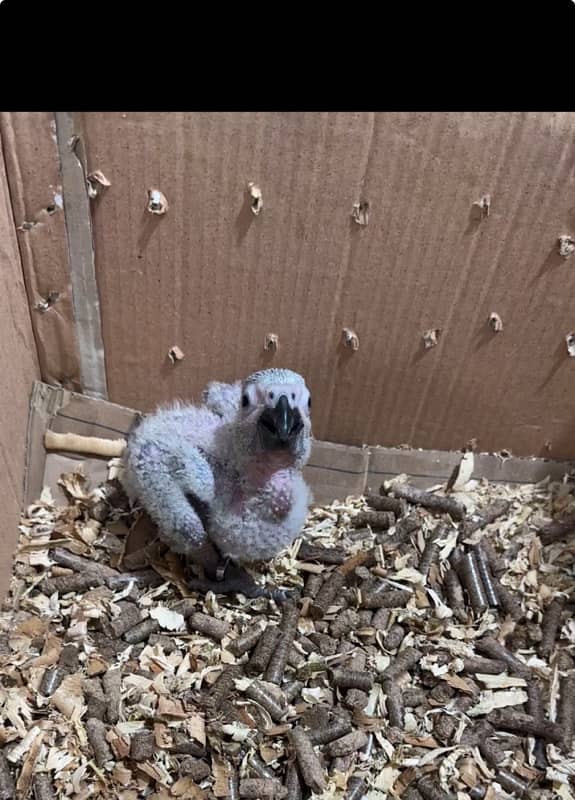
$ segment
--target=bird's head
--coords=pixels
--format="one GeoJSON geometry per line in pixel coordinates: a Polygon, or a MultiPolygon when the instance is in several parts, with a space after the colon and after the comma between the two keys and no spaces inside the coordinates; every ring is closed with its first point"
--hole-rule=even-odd
{"type": "Polygon", "coordinates": [[[282,454],[299,465],[306,463],[311,447],[311,396],[303,378],[293,371],[281,369],[269,369],[254,373],[243,382],[238,423],[254,426],[255,435],[252,440],[253,446],[262,453],[282,454]]]}

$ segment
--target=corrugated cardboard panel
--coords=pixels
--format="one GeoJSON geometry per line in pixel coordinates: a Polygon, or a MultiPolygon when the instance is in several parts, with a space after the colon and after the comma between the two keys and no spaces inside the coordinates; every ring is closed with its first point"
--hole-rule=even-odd
{"type": "Polygon", "coordinates": [[[105,401],[36,382],[32,393],[28,440],[26,492],[25,497],[27,503],[33,502],[39,495],[44,485],[48,486],[58,495],[57,481],[62,471],[70,471],[79,461],[83,462],[88,473],[100,480],[105,478],[107,460],[87,458],[68,453],[46,453],[44,446],[44,436],[47,429],[62,433],[74,433],[84,436],[94,436],[106,439],[116,439],[125,437],[138,417],[138,412],[105,401]]]}
{"type": "MultiPolygon", "coordinates": [[[[44,448],[44,433],[48,429],[61,433],[74,433],[84,436],[96,436],[101,438],[114,439],[125,437],[137,420],[138,414],[134,410],[97,399],[51,387],[38,382],[34,388],[29,439],[27,502],[31,502],[38,497],[43,485],[47,485],[57,493],[57,482],[61,472],[72,469],[77,462],[82,461],[90,475],[99,479],[105,478],[105,460],[54,452],[46,454],[44,448]]],[[[364,490],[368,464],[368,450],[315,441],[310,461],[305,471],[305,477],[312,490],[315,502],[322,503],[344,498],[351,494],[361,494],[364,490]]]]}
{"type": "Polygon", "coordinates": [[[0,294],[0,373],[3,390],[0,394],[0,504],[1,512],[0,535],[0,591],[7,586],[12,566],[12,558],[18,535],[18,526],[24,487],[26,444],[26,429],[29,399],[32,383],[39,375],[38,364],[12,213],[2,150],[0,145],[0,274],[2,278],[2,290],[0,294]]]}
{"type": "MultiPolygon", "coordinates": [[[[44,485],[56,491],[61,458],[67,459],[68,465],[67,469],[72,469],[75,463],[81,461],[85,462],[86,468],[93,472],[97,459],[89,459],[69,453],[61,454],[53,453],[45,454],[44,439],[46,429],[61,433],[74,433],[84,436],[95,436],[106,439],[121,439],[131,428],[138,416],[137,412],[114,404],[59,388],[37,381],[33,388],[30,405],[30,417],[28,431],[28,445],[25,496],[25,502],[30,503],[37,499],[44,485]]],[[[98,479],[106,474],[101,472],[100,466],[97,471],[98,479]]]]}
{"type": "Polygon", "coordinates": [[[117,439],[126,435],[137,420],[138,415],[136,411],[109,402],[70,392],[63,392],[57,412],[50,425],[51,429],[57,432],[71,432],[86,436],[95,436],[106,439],[117,439]]]}
{"type": "Polygon", "coordinates": [[[351,231],[351,251],[335,322],[355,328],[361,344],[356,354],[341,354],[332,387],[327,438],[338,441],[394,445],[405,443],[428,449],[456,450],[475,436],[482,452],[508,448],[518,455],[540,455],[564,458],[575,455],[575,414],[571,398],[575,382],[575,361],[567,356],[564,337],[575,325],[572,303],[575,287],[574,260],[563,260],[556,251],[560,234],[575,234],[575,115],[571,113],[425,113],[371,115],[372,134],[361,195],[370,202],[369,226],[351,231]],[[425,351],[421,334],[429,329],[442,329],[438,346],[425,351]],[[489,216],[477,220],[471,204],[490,194],[489,216]],[[491,311],[501,315],[504,330],[495,334],[487,324],[491,311]]]}
{"type": "MultiPolygon", "coordinates": [[[[451,452],[382,448],[372,448],[370,454],[366,486],[376,493],[384,481],[391,480],[401,474],[408,474],[410,483],[420,488],[426,488],[446,482],[462,457],[461,453],[451,452]]],[[[501,457],[482,453],[475,455],[473,479],[484,478],[494,483],[536,483],[548,477],[552,480],[560,480],[575,467],[575,462],[563,462],[533,458],[501,457]]]]}
{"type": "Polygon", "coordinates": [[[481,450],[566,458],[575,455],[575,419],[570,401],[575,380],[575,361],[567,356],[564,337],[575,325],[570,302],[575,288],[574,261],[557,255],[557,237],[574,233],[575,114],[571,113],[133,113],[83,114],[89,170],[100,169],[113,184],[92,207],[110,398],[144,410],[175,395],[195,396],[210,378],[234,379],[267,364],[289,365],[305,374],[314,392],[314,427],[319,439],[351,444],[398,445],[451,450],[476,436],[481,450]],[[161,189],[170,205],[164,217],[146,212],[148,188],[161,189]],[[263,211],[257,217],[250,211],[247,182],[255,180],[263,193],[263,211]],[[369,223],[363,227],[352,220],[353,205],[369,201],[369,223]],[[437,347],[425,351],[421,334],[432,327],[443,330],[437,347]],[[354,351],[343,345],[342,328],[356,331],[360,347],[354,351]],[[280,351],[275,355],[263,352],[264,336],[277,333],[280,351]],[[504,329],[495,335],[486,322],[492,310],[502,317],[504,329]],[[173,366],[166,355],[173,344],[184,350],[185,359],[173,366]],[[481,218],[473,204],[489,194],[489,215],[481,218]]]}
{"type": "MultiPolygon", "coordinates": [[[[82,435],[113,439],[125,437],[137,420],[138,414],[132,409],[37,383],[34,388],[29,439],[30,450],[28,459],[30,476],[27,503],[36,498],[45,483],[57,492],[57,482],[61,472],[71,470],[81,460],[95,481],[105,478],[106,460],[65,453],[52,452],[46,455],[43,444],[46,429],[62,433],[72,432],[82,435]]],[[[352,495],[361,495],[368,486],[376,492],[382,482],[406,473],[415,485],[425,487],[446,481],[462,453],[384,448],[360,448],[315,440],[304,475],[313,493],[315,503],[326,503],[352,495]]],[[[486,454],[476,454],[474,478],[485,478],[494,482],[537,482],[548,476],[557,481],[574,467],[574,463],[539,459],[503,458],[486,454]]]]}
{"type": "Polygon", "coordinates": [[[24,501],[26,506],[37,500],[44,485],[44,477],[46,469],[46,454],[44,446],[44,437],[51,424],[53,417],[61,403],[64,390],[38,381],[33,384],[30,400],[27,439],[26,469],[24,479],[24,501]]]}
{"type": "Polygon", "coordinates": [[[348,495],[360,495],[364,492],[369,459],[368,449],[315,441],[309,463],[304,471],[305,478],[312,490],[314,502],[320,504],[331,502],[336,499],[344,500],[348,495]]]}
{"type": "Polygon", "coordinates": [[[32,321],[43,379],[51,384],[80,389],[80,371],[69,268],[58,154],[53,113],[45,112],[0,112],[0,133],[3,141],[13,214],[15,219],[29,305],[32,310],[32,321]],[[43,313],[36,309],[36,305],[44,303],[51,293],[57,293],[57,301],[43,313]]]}
{"type": "Polygon", "coordinates": [[[83,114],[89,170],[101,169],[112,184],[93,207],[96,265],[100,289],[110,398],[118,402],[146,410],[174,396],[196,396],[210,379],[233,380],[266,365],[290,366],[306,375],[314,392],[316,436],[323,440],[329,427],[328,406],[341,332],[334,324],[338,290],[347,266],[344,254],[349,242],[352,205],[357,191],[361,157],[369,131],[364,114],[270,113],[83,114]],[[165,216],[155,216],[146,211],[148,188],[162,190],[170,207],[165,216]],[[263,194],[263,210],[257,217],[251,212],[247,184],[254,180],[263,194]],[[267,333],[280,337],[277,356],[263,352],[267,333]],[[172,366],[167,351],[176,344],[185,352],[185,359],[172,366]]]}

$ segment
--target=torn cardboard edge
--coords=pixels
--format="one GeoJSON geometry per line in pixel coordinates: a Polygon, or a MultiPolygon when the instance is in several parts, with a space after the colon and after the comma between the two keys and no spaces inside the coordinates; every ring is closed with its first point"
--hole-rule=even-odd
{"type": "Polygon", "coordinates": [[[17,237],[22,272],[42,379],[51,384],[60,384],[72,390],[81,391],[80,358],[73,301],[63,205],[59,155],[55,138],[55,122],[52,112],[0,112],[0,131],[1,147],[12,209],[9,221],[13,226],[17,237]]]}
{"type": "Polygon", "coordinates": [[[70,272],[79,347],[82,385],[85,392],[98,398],[107,398],[107,380],[99,295],[96,278],[95,258],[87,177],[86,159],[81,138],[76,132],[75,115],[71,112],[55,112],[56,131],[62,178],[66,230],[70,268],[70,272]]]}
{"type": "MultiPolygon", "coordinates": [[[[106,479],[108,460],[61,452],[45,452],[44,439],[47,430],[110,439],[125,437],[140,416],[139,412],[116,404],[38,382],[34,384],[31,399],[27,443],[27,465],[25,477],[25,503],[33,503],[39,496],[44,485],[49,486],[55,497],[59,497],[58,479],[62,473],[73,469],[80,462],[84,463],[87,472],[95,483],[106,479]]],[[[382,447],[359,447],[316,441],[304,473],[314,495],[314,502],[323,504],[352,495],[362,495],[367,488],[377,491],[382,482],[406,473],[416,487],[425,488],[447,481],[461,457],[460,452],[429,451],[382,447]]],[[[575,467],[575,462],[513,457],[505,458],[488,454],[476,454],[473,478],[485,478],[494,483],[536,483],[549,476],[553,480],[559,480],[575,467]]]]}

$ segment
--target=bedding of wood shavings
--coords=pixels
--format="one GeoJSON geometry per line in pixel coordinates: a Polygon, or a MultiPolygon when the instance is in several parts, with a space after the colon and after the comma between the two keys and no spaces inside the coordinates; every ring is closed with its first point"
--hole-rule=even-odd
{"type": "Polygon", "coordinates": [[[139,512],[130,510],[116,480],[92,490],[80,471],[61,477],[69,505],[57,508],[48,491],[24,515],[10,592],[2,608],[0,642],[0,798],[101,798],[169,800],[173,798],[297,798],[309,796],[355,800],[535,797],[574,798],[575,624],[572,619],[575,510],[574,487],[567,476],[563,483],[497,487],[471,481],[448,497],[465,510],[463,520],[399,499],[401,483],[386,487],[381,497],[351,499],[311,511],[302,540],[268,567],[267,580],[301,592],[280,608],[272,601],[189,593],[183,563],[155,543],[152,526],[139,512]],[[496,507],[501,516],[485,526],[482,511],[496,507]]]}

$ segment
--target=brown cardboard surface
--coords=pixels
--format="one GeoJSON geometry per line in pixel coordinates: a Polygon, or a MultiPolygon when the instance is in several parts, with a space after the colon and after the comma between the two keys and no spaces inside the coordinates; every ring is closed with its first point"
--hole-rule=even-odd
{"type": "MultiPolygon", "coordinates": [[[[87,471],[94,480],[105,478],[105,460],[96,458],[87,459],[67,453],[45,453],[43,442],[44,433],[48,429],[61,433],[71,432],[82,435],[113,439],[126,436],[137,419],[138,413],[133,410],[101,400],[37,383],[34,388],[29,439],[27,502],[31,502],[38,497],[44,484],[48,486],[59,496],[57,482],[62,471],[72,470],[77,463],[84,462],[87,471]]],[[[368,464],[368,453],[366,449],[350,447],[315,441],[309,464],[305,471],[305,477],[312,489],[315,502],[320,503],[329,502],[334,499],[342,499],[351,494],[361,494],[364,488],[368,464]]]]}
{"type": "Polygon", "coordinates": [[[360,495],[364,492],[369,459],[368,449],[317,441],[315,441],[309,463],[304,471],[305,478],[312,490],[314,503],[328,503],[336,499],[343,499],[350,495],[360,495]]]}
{"type": "Polygon", "coordinates": [[[36,382],[32,397],[28,441],[28,478],[26,486],[26,502],[30,503],[38,497],[45,484],[58,496],[57,482],[62,468],[67,472],[80,462],[84,463],[88,474],[101,480],[105,475],[105,463],[103,459],[79,457],[69,453],[46,453],[44,447],[44,434],[47,429],[62,433],[70,432],[85,436],[96,436],[109,439],[115,439],[126,436],[138,416],[137,412],[112,403],[36,382]]]}
{"type": "Polygon", "coordinates": [[[63,392],[57,414],[49,428],[57,432],[71,432],[86,436],[96,436],[107,439],[116,439],[127,434],[139,416],[136,411],[111,403],[71,392],[63,392]]]}
{"type": "MultiPolygon", "coordinates": [[[[401,474],[407,474],[411,483],[420,488],[428,488],[434,485],[445,483],[462,457],[462,453],[385,448],[371,448],[365,486],[376,492],[384,481],[390,480],[401,474]]],[[[563,462],[533,458],[501,458],[500,456],[481,453],[475,455],[473,479],[485,478],[494,483],[536,483],[548,477],[552,480],[559,480],[575,467],[575,462],[563,462]]]]}
{"type": "Polygon", "coordinates": [[[0,145],[0,274],[2,278],[2,289],[0,296],[0,379],[3,389],[0,393],[0,507],[2,511],[0,529],[0,589],[6,586],[12,567],[12,555],[17,541],[20,510],[23,497],[26,448],[26,431],[30,390],[34,379],[39,375],[36,351],[22,274],[22,269],[12,213],[2,149],[0,145]]]}
{"type": "MultiPolygon", "coordinates": [[[[127,435],[138,416],[132,409],[37,383],[34,390],[30,428],[36,432],[29,437],[30,445],[29,464],[38,466],[31,468],[27,501],[32,502],[39,494],[43,485],[48,485],[57,496],[60,492],[57,483],[61,473],[72,469],[82,461],[93,481],[102,480],[106,474],[106,460],[53,452],[46,455],[42,443],[45,430],[50,429],[60,433],[72,432],[80,435],[116,439],[127,435]]],[[[388,480],[400,474],[407,474],[415,485],[425,487],[445,482],[461,457],[461,453],[384,448],[359,448],[316,440],[305,473],[316,503],[326,503],[352,495],[360,495],[369,487],[376,491],[384,480],[388,480]]],[[[493,482],[537,482],[548,476],[557,480],[575,467],[575,463],[511,457],[506,459],[486,454],[476,454],[474,478],[484,477],[493,482]]]]}
{"type": "Polygon", "coordinates": [[[318,398],[318,436],[323,439],[328,427],[327,389],[331,384],[340,334],[329,322],[336,310],[331,298],[345,265],[341,261],[349,235],[351,206],[355,199],[358,168],[354,143],[362,141],[363,115],[207,113],[123,114],[83,114],[89,170],[101,169],[112,184],[93,207],[96,266],[101,295],[109,393],[115,401],[146,410],[174,396],[196,397],[209,379],[232,380],[266,364],[289,365],[307,375],[318,398]],[[157,217],[145,211],[150,187],[164,192],[170,207],[166,215],[157,217]],[[252,213],[247,186],[251,180],[262,187],[263,210],[257,217],[252,213]],[[263,351],[267,333],[276,333],[280,339],[277,357],[263,351]],[[173,366],[167,354],[174,344],[182,349],[186,357],[173,366]]]}
{"type": "Polygon", "coordinates": [[[75,388],[80,388],[80,370],[70,278],[58,154],[53,114],[46,112],[0,112],[0,134],[3,142],[13,215],[16,222],[18,241],[33,327],[43,380],[52,384],[75,388]],[[58,301],[43,314],[34,309],[53,292],[59,293],[58,301]]]}
{"type": "Polygon", "coordinates": [[[575,232],[572,185],[575,113],[556,113],[303,113],[125,113],[83,113],[82,120],[89,170],[102,170],[112,185],[92,205],[98,282],[100,290],[110,398],[146,410],[173,396],[194,397],[211,377],[229,381],[268,364],[286,365],[304,373],[314,393],[314,428],[319,439],[350,444],[400,445],[452,450],[476,436],[481,450],[560,458],[575,456],[575,417],[572,407],[575,361],[567,356],[564,336],[575,327],[571,305],[575,284],[574,261],[557,256],[557,237],[575,232]],[[150,187],[164,192],[170,208],[162,217],[145,211],[150,187]],[[249,208],[248,181],[261,187],[264,209],[256,217],[249,208]],[[369,201],[369,223],[362,227],[352,220],[353,205],[369,201]],[[424,351],[422,333],[431,328],[443,329],[437,347],[424,351]],[[476,220],[472,205],[489,193],[489,216],[476,220]],[[360,347],[355,351],[343,345],[342,328],[355,330],[360,347]],[[486,324],[492,310],[502,317],[504,330],[495,335],[486,324]],[[268,332],[280,337],[276,355],[262,349],[268,332]],[[172,365],[167,351],[177,344],[185,359],[172,365]]]}
{"type": "Polygon", "coordinates": [[[32,389],[30,401],[27,437],[26,469],[24,479],[24,500],[25,506],[37,500],[44,485],[44,476],[46,468],[46,454],[44,446],[44,436],[46,431],[50,426],[53,416],[60,404],[63,390],[55,388],[36,380],[32,389]]]}
{"type": "Polygon", "coordinates": [[[95,273],[90,203],[82,139],[75,127],[75,115],[70,112],[57,112],[56,116],[56,129],[61,170],[70,270],[70,276],[73,295],[82,389],[85,394],[100,398],[107,398],[107,387],[104,350],[101,326],[99,295],[95,273]]]}

